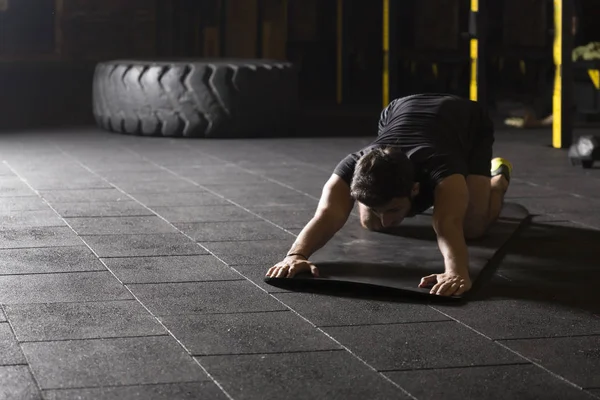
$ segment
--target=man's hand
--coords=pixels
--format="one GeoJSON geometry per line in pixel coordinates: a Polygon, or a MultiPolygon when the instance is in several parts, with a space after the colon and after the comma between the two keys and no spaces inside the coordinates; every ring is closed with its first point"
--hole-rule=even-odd
{"type": "Polygon", "coordinates": [[[472,284],[468,275],[462,275],[451,273],[443,273],[441,274],[433,274],[422,278],[419,287],[422,288],[433,286],[429,294],[434,294],[444,296],[462,295],[462,294],[471,289],[472,284]]]}
{"type": "Polygon", "coordinates": [[[266,275],[267,277],[276,278],[291,278],[299,273],[310,271],[314,277],[318,277],[319,276],[317,267],[306,259],[295,256],[287,257],[286,258],[269,269],[266,275]]]}
{"type": "MultiPolygon", "coordinates": [[[[299,253],[309,257],[326,244],[345,224],[354,206],[354,201],[350,194],[350,186],[339,175],[333,174],[324,186],[318,206],[314,216],[303,229],[297,237],[288,254],[299,253]]],[[[279,278],[286,277],[290,278],[299,273],[310,271],[314,276],[318,276],[318,271],[315,265],[303,257],[295,256],[289,256],[269,269],[266,276],[279,278]]]]}

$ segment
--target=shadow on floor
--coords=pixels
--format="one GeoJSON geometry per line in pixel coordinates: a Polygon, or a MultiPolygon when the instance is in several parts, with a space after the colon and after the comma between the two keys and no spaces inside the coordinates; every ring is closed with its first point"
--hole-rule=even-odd
{"type": "Polygon", "coordinates": [[[510,248],[498,271],[498,277],[475,294],[472,299],[478,301],[500,298],[511,298],[546,302],[580,308],[600,315],[600,290],[596,287],[600,279],[600,230],[589,229],[565,222],[538,223],[534,222],[510,248]]]}

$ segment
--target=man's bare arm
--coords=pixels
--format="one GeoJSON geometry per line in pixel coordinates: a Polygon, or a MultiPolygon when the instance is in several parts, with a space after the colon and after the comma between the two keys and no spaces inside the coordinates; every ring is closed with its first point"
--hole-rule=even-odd
{"type": "Polygon", "coordinates": [[[354,206],[354,201],[350,195],[350,188],[346,182],[337,175],[333,174],[324,186],[318,206],[314,216],[304,228],[298,236],[288,254],[293,253],[298,253],[308,258],[327,243],[345,224],[354,206]]]}
{"type": "Polygon", "coordinates": [[[467,278],[469,277],[469,264],[468,251],[464,235],[464,220],[469,202],[469,193],[465,178],[461,175],[451,175],[438,184],[435,190],[435,196],[433,220],[433,226],[437,235],[439,248],[444,258],[445,266],[445,273],[450,274],[455,274],[467,278]]]}

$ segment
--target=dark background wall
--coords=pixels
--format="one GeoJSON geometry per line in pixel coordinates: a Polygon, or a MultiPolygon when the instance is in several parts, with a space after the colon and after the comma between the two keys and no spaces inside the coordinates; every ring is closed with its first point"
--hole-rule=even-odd
{"type": "MultiPolygon", "coordinates": [[[[0,128],[8,128],[91,123],[91,82],[95,64],[106,59],[127,58],[260,57],[290,60],[296,64],[300,72],[302,101],[307,107],[336,106],[336,22],[337,0],[0,0],[0,6],[7,2],[8,8],[0,13],[0,128]]],[[[402,8],[397,16],[400,94],[430,90],[453,92],[466,96],[469,68],[467,42],[462,34],[467,31],[469,0],[402,0],[402,8]]],[[[490,29],[496,29],[494,38],[497,51],[488,62],[497,73],[494,79],[510,90],[535,90],[535,84],[525,85],[538,78],[519,72],[519,61],[537,58],[546,68],[551,67],[551,53],[547,50],[551,42],[551,0],[496,0],[490,29]],[[545,42],[529,44],[511,58],[504,47],[520,39],[545,42]],[[549,25],[540,25],[544,17],[549,25]]],[[[382,6],[380,1],[343,0],[346,8],[345,37],[344,104],[379,108],[381,104],[382,34],[382,6]]],[[[600,39],[597,22],[600,16],[599,0],[581,0],[581,29],[588,42],[600,39]]]]}

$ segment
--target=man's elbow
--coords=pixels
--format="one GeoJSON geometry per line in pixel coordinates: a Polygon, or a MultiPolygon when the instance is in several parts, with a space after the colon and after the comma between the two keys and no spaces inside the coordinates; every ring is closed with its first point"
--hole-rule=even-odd
{"type": "Polygon", "coordinates": [[[442,217],[438,217],[433,219],[433,227],[435,231],[438,235],[451,235],[457,232],[463,232],[464,228],[464,222],[463,218],[456,216],[444,216],[442,217]]]}
{"type": "Polygon", "coordinates": [[[345,224],[350,214],[335,208],[327,207],[325,208],[318,208],[313,218],[313,219],[326,222],[328,225],[337,230],[341,229],[345,224]]]}

